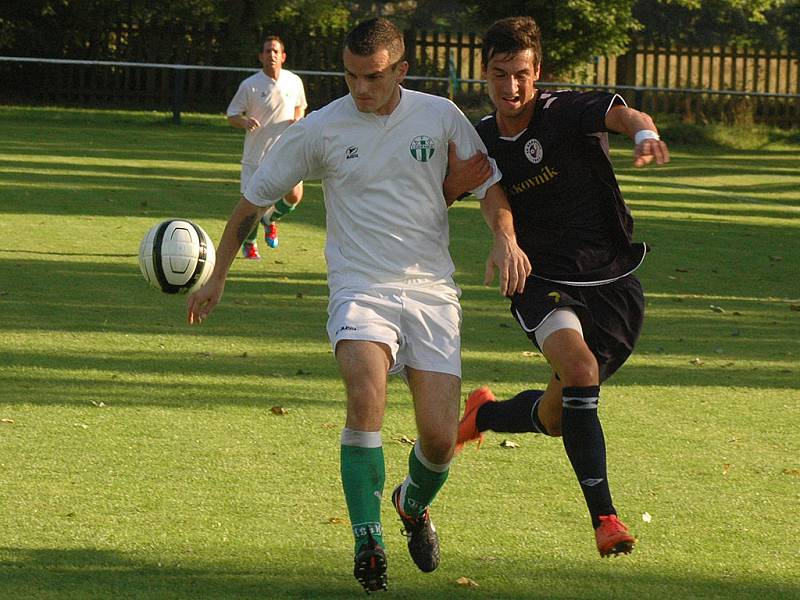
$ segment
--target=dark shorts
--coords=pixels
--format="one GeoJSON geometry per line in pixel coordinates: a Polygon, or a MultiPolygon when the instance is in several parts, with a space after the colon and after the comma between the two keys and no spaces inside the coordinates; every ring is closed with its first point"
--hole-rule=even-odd
{"type": "Polygon", "coordinates": [[[511,313],[538,349],[534,331],[550,313],[558,308],[571,307],[580,319],[585,341],[598,360],[600,381],[604,381],[620,368],[632,353],[641,332],[644,315],[644,296],[641,284],[635,275],[629,275],[611,283],[598,286],[574,286],[556,283],[532,277],[527,280],[524,293],[512,296],[511,313]]]}

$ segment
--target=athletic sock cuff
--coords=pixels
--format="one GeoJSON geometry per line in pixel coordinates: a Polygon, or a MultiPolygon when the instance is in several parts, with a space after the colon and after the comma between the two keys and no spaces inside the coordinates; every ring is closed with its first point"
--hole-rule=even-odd
{"type": "Polygon", "coordinates": [[[444,473],[449,470],[451,462],[449,461],[444,464],[437,464],[430,461],[425,457],[421,449],[421,445],[419,441],[416,441],[413,450],[416,457],[423,466],[430,471],[437,473],[444,473]]]}
{"type": "Polygon", "coordinates": [[[351,446],[365,448],[378,448],[382,447],[382,440],[380,431],[371,432],[354,430],[347,428],[343,428],[341,435],[341,445],[346,446],[351,446]]]}
{"type": "Polygon", "coordinates": [[[597,409],[600,391],[600,386],[591,386],[579,387],[565,387],[562,391],[562,402],[564,408],[577,409],[597,409]]]}

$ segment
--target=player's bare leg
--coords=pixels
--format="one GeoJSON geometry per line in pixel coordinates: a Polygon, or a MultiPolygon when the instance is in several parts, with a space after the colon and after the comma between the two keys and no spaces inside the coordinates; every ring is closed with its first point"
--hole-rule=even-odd
{"type": "Polygon", "coordinates": [[[430,517],[429,506],[447,479],[456,439],[460,389],[460,378],[453,375],[407,368],[408,382],[414,399],[418,438],[409,456],[409,475],[393,492],[392,501],[401,520],[408,543],[408,550],[417,567],[424,572],[431,572],[437,568],[440,556],[438,536],[430,517]]]}
{"type": "Polygon", "coordinates": [[[391,363],[391,354],[385,345],[374,342],[342,339],[336,346],[336,356],[346,388],[347,408],[346,422],[341,441],[341,477],[355,542],[354,575],[367,592],[387,589],[387,564],[383,544],[380,514],[381,498],[385,482],[385,469],[380,431],[386,406],[387,373],[391,363]]]}

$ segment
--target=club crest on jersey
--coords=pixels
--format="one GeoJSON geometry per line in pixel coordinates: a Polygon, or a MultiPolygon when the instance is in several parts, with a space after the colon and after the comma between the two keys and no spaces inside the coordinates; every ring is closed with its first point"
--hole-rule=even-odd
{"type": "Polygon", "coordinates": [[[410,148],[410,153],[414,159],[420,162],[426,162],[432,158],[435,152],[435,148],[433,140],[427,136],[422,135],[414,138],[411,143],[410,148]]]}
{"type": "Polygon", "coordinates": [[[532,138],[525,144],[524,153],[527,159],[533,164],[537,164],[543,159],[543,150],[540,142],[536,139],[532,138]]]}
{"type": "Polygon", "coordinates": [[[346,159],[349,159],[358,158],[359,155],[358,152],[359,151],[358,146],[351,146],[346,149],[346,159]]]}

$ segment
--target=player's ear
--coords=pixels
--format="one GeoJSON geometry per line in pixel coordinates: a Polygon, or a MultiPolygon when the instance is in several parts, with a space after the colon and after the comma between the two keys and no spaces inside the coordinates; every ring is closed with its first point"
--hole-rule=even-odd
{"type": "Polygon", "coordinates": [[[537,66],[533,77],[533,81],[538,81],[540,77],[541,73],[541,61],[537,66]]]}
{"type": "Polygon", "coordinates": [[[406,76],[409,68],[409,63],[406,61],[402,61],[397,67],[396,71],[396,75],[398,83],[402,82],[406,76]]]}

